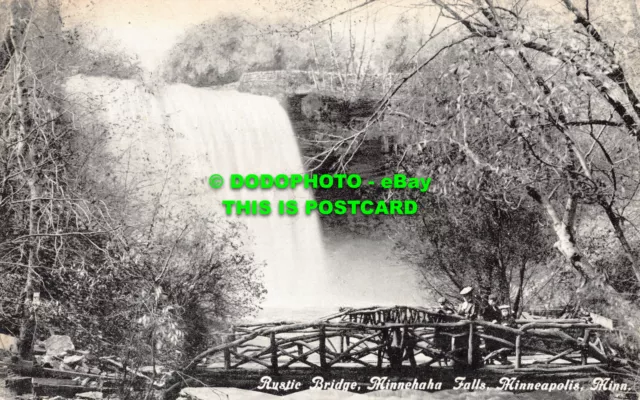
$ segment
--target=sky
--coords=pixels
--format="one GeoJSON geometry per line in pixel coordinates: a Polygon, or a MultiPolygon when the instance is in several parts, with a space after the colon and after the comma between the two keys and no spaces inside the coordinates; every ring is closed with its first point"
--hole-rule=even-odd
{"type": "MultiPolygon", "coordinates": [[[[63,0],[63,18],[66,26],[72,27],[81,24],[106,31],[112,37],[121,42],[122,46],[138,56],[143,67],[152,70],[161,62],[165,54],[178,39],[188,28],[223,14],[234,13],[256,18],[274,19],[283,18],[310,25],[343,11],[363,3],[364,0],[207,0],[63,0]]],[[[414,0],[378,0],[375,4],[360,8],[349,15],[354,21],[376,20],[376,33],[382,35],[387,33],[398,18],[404,14],[419,12],[435,20],[434,7],[423,7],[416,10],[414,0]]]]}

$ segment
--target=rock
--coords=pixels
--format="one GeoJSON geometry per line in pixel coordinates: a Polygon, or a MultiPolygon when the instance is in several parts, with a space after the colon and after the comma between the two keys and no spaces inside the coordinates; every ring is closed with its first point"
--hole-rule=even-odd
{"type": "Polygon", "coordinates": [[[90,370],[89,367],[84,364],[77,366],[76,367],[76,371],[83,373],[89,373],[90,370]]]}
{"type": "Polygon", "coordinates": [[[49,355],[45,355],[40,357],[40,356],[36,357],[36,359],[43,368],[48,368],[59,369],[61,364],[61,362],[54,357],[49,355]]]}
{"type": "Polygon", "coordinates": [[[58,370],[67,371],[74,371],[74,369],[66,364],[65,364],[61,362],[59,365],[58,370]]]}
{"type": "Polygon", "coordinates": [[[63,335],[53,335],[46,340],[45,343],[46,354],[54,356],[67,354],[67,352],[71,352],[75,350],[74,344],[69,336],[63,335]]]}
{"type": "Polygon", "coordinates": [[[0,333],[0,350],[2,350],[13,353],[17,353],[18,351],[17,344],[18,346],[18,340],[17,338],[13,336],[0,333]]]}
{"type": "Polygon", "coordinates": [[[63,362],[68,365],[71,366],[72,366],[78,363],[83,360],[84,360],[85,356],[83,355],[72,355],[70,356],[64,357],[63,362]]]}
{"type": "Polygon", "coordinates": [[[97,400],[103,399],[103,393],[101,392],[83,392],[85,393],[76,394],[75,397],[80,399],[84,399],[97,400]]]}

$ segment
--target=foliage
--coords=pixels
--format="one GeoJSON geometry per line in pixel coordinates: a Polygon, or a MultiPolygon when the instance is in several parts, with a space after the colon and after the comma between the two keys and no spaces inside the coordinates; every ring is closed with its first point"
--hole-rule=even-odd
{"type": "Polygon", "coordinates": [[[65,33],[69,50],[61,68],[68,75],[82,74],[86,75],[107,76],[123,79],[142,79],[142,70],[135,56],[128,53],[121,47],[116,39],[110,38],[107,32],[86,26],[78,26],[65,33]]]}
{"type": "Polygon", "coordinates": [[[447,18],[459,27],[449,44],[436,48],[425,61],[407,75],[383,101],[379,111],[353,132],[331,142],[326,153],[337,153],[339,166],[343,169],[363,143],[365,135],[386,132],[396,143],[395,162],[412,176],[432,176],[435,195],[462,197],[469,190],[503,209],[538,206],[556,240],[553,247],[575,273],[577,293],[573,300],[592,311],[601,312],[620,321],[634,338],[626,349],[631,351],[639,336],[640,311],[634,301],[640,282],[640,267],[638,260],[635,200],[640,182],[638,172],[638,129],[640,118],[640,104],[633,85],[636,79],[626,51],[635,52],[634,43],[624,39],[615,45],[595,21],[601,22],[602,6],[596,18],[589,3],[577,5],[570,0],[563,0],[557,13],[549,14],[531,4],[495,4],[491,1],[460,2],[433,0],[447,18]]]}
{"type": "Polygon", "coordinates": [[[0,146],[0,215],[4,223],[0,229],[0,266],[2,273],[0,307],[0,324],[20,336],[20,355],[30,359],[34,339],[44,339],[51,332],[70,334],[78,347],[100,353],[108,352],[129,359],[130,365],[141,365],[162,360],[176,365],[196,352],[209,341],[209,330],[224,324],[230,317],[240,317],[254,311],[263,294],[259,268],[243,242],[242,227],[223,223],[213,216],[164,214],[160,207],[151,211],[153,218],[148,225],[134,225],[136,206],[142,203],[128,187],[115,181],[96,180],[96,169],[108,176],[111,172],[105,147],[110,126],[102,126],[99,132],[80,130],[72,112],[77,105],[60,96],[60,85],[68,75],[78,71],[129,77],[137,75],[136,64],[121,53],[95,52],[85,48],[76,32],[62,31],[56,2],[42,3],[32,9],[29,2],[14,1],[7,14],[10,21],[2,48],[4,60],[0,85],[2,139],[0,146]]]}
{"type": "Polygon", "coordinates": [[[413,264],[417,266],[427,286],[440,294],[455,298],[460,290],[466,286],[477,287],[480,298],[485,298],[492,293],[496,294],[501,302],[510,303],[514,301],[516,292],[523,289],[525,275],[529,277],[535,266],[550,260],[549,251],[539,251],[549,247],[547,234],[539,211],[528,209],[501,209],[498,204],[483,199],[478,193],[468,192],[454,197],[430,196],[420,199],[420,212],[413,218],[396,221],[394,237],[398,251],[413,264]]]}
{"type": "Polygon", "coordinates": [[[207,86],[227,84],[238,80],[243,72],[295,68],[304,68],[311,58],[311,49],[300,47],[297,40],[285,31],[272,28],[270,24],[251,21],[243,17],[234,15],[223,15],[189,30],[171,50],[162,74],[167,81],[187,83],[193,86],[207,86]]]}
{"type": "Polygon", "coordinates": [[[376,43],[376,21],[367,17],[364,22],[355,17],[339,23],[330,22],[323,26],[309,27],[281,21],[273,23],[231,14],[218,17],[189,30],[171,50],[162,71],[164,78],[170,82],[181,82],[196,86],[211,86],[227,84],[239,80],[243,73],[268,70],[305,70],[314,74],[316,90],[329,90],[351,99],[372,91],[376,93],[388,89],[390,83],[387,74],[406,70],[420,60],[418,51],[426,40],[424,33],[416,35],[414,30],[423,21],[401,17],[381,43],[376,43]]]}

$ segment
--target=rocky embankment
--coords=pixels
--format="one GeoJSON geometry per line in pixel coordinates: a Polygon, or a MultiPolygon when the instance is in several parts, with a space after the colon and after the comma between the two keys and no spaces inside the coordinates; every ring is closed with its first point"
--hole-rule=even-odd
{"type": "Polygon", "coordinates": [[[70,337],[65,335],[53,335],[45,341],[37,343],[34,350],[35,356],[33,361],[17,361],[14,353],[4,351],[0,360],[0,380],[0,400],[34,399],[57,400],[73,399],[84,400],[120,400],[116,393],[118,388],[124,381],[134,390],[142,390],[146,388],[161,387],[172,372],[160,366],[145,366],[134,368],[127,366],[125,361],[115,357],[97,356],[88,351],[76,349],[70,337]]]}

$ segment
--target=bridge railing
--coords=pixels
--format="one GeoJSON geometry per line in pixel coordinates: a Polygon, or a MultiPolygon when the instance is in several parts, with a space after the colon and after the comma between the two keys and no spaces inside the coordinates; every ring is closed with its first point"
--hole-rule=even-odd
{"type": "Polygon", "coordinates": [[[231,370],[250,367],[266,368],[275,374],[284,369],[295,367],[323,370],[350,365],[378,369],[386,367],[401,368],[408,365],[414,368],[454,364],[477,368],[496,359],[517,369],[553,368],[557,371],[575,371],[609,363],[611,359],[598,339],[598,332],[606,330],[599,325],[581,319],[543,320],[520,320],[510,327],[479,320],[469,321],[456,316],[439,314],[433,310],[415,307],[348,309],[310,323],[277,322],[234,326],[224,337],[224,342],[200,354],[189,366],[195,366],[205,358],[207,367],[231,370]],[[502,355],[508,353],[512,361],[502,355]]]}

